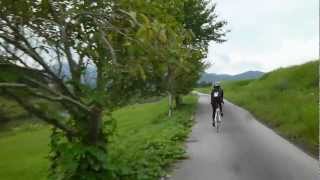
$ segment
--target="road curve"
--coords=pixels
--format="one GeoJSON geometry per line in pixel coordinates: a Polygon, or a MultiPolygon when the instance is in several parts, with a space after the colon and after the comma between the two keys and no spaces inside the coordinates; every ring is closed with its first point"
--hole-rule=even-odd
{"type": "Polygon", "coordinates": [[[257,121],[246,111],[228,102],[224,104],[224,114],[221,132],[218,135],[211,125],[211,107],[209,104],[209,96],[204,94],[199,94],[199,101],[196,116],[196,123],[188,140],[187,147],[187,153],[189,158],[178,163],[174,169],[171,176],[170,180],[318,180],[319,176],[318,172],[319,168],[317,160],[311,157],[257,121]]]}

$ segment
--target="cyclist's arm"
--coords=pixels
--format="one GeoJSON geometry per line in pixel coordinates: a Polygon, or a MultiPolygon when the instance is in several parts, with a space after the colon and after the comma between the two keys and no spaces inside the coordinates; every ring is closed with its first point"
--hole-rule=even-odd
{"type": "Polygon", "coordinates": [[[222,101],[224,104],[224,91],[222,89],[221,92],[222,101]]]}

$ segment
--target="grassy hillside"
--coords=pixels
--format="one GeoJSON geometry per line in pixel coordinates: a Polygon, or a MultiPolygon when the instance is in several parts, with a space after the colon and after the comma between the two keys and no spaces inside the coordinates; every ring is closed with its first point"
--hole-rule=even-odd
{"type": "Polygon", "coordinates": [[[266,124],[271,126],[281,135],[288,138],[297,144],[315,155],[318,153],[318,140],[319,134],[318,127],[318,97],[319,93],[318,86],[318,62],[312,62],[301,65],[287,68],[282,68],[266,74],[258,80],[250,80],[231,82],[227,82],[224,84],[225,96],[233,102],[249,110],[266,124]]]}
{"type": "MultiPolygon", "coordinates": [[[[165,174],[166,167],[176,159],[183,158],[184,154],[182,143],[190,131],[192,122],[191,120],[196,104],[196,96],[186,96],[184,99],[185,105],[181,108],[177,110],[174,117],[169,120],[166,115],[168,107],[166,98],[158,102],[143,104],[138,104],[126,107],[114,112],[114,117],[117,121],[117,130],[115,134],[111,139],[111,143],[108,148],[110,157],[108,166],[113,172],[114,179],[118,178],[134,180],[135,179],[156,179],[160,176],[165,174]]],[[[13,129],[9,132],[0,132],[0,179],[11,180],[24,180],[45,179],[47,174],[48,162],[46,158],[49,150],[48,146],[49,140],[49,127],[41,125],[39,126],[26,124],[18,128],[13,129]]]]}

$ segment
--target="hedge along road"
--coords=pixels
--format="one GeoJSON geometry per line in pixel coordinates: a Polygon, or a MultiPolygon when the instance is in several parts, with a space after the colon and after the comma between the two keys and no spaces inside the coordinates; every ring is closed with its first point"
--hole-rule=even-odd
{"type": "Polygon", "coordinates": [[[189,158],[177,164],[170,179],[175,180],[318,180],[318,165],[317,160],[311,157],[268,128],[257,121],[246,111],[228,102],[225,102],[224,109],[224,116],[221,131],[218,135],[215,130],[211,125],[211,115],[212,111],[210,103],[210,97],[205,94],[199,94],[199,102],[196,114],[196,123],[187,144],[187,153],[189,158]]]}

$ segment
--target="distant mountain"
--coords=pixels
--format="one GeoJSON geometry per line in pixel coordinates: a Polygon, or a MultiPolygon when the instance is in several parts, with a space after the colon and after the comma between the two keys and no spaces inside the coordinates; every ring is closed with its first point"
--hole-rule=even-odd
{"type": "Polygon", "coordinates": [[[249,71],[235,75],[222,74],[208,73],[204,73],[200,79],[199,82],[205,82],[210,83],[216,81],[234,80],[239,80],[252,79],[256,79],[261,77],[264,73],[265,72],[257,71],[249,71]]]}
{"type": "Polygon", "coordinates": [[[233,76],[233,80],[239,80],[252,79],[256,79],[261,77],[264,73],[265,72],[257,71],[249,71],[236,75],[233,76]]]}

